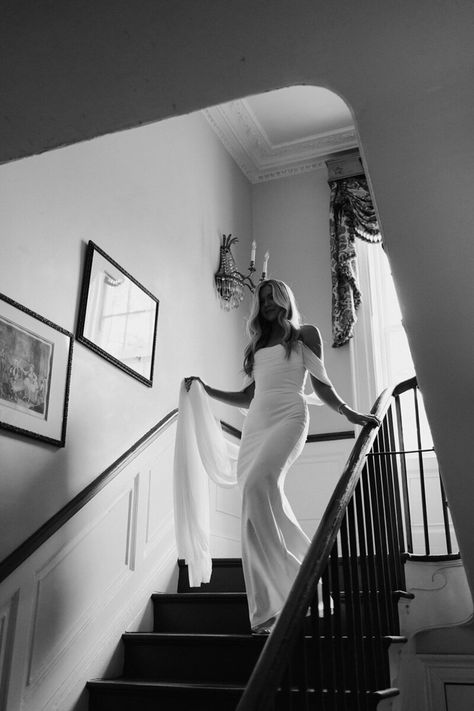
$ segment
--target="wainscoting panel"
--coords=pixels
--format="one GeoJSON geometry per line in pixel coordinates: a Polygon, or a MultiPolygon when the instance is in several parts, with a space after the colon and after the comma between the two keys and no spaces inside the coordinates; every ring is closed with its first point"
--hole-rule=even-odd
{"type": "Polygon", "coordinates": [[[118,674],[120,670],[121,636],[124,630],[151,629],[150,597],[153,592],[176,591],[177,557],[173,526],[172,469],[175,425],[171,424],[128,457],[118,468],[116,477],[40,547],[0,585],[0,711],[87,711],[88,699],[85,684],[89,678],[118,674]]]}
{"type": "MultiPolygon", "coordinates": [[[[310,443],[306,444],[303,452],[288,473],[285,485],[285,492],[302,527],[311,539],[315,532],[354,444],[354,439],[349,440],[334,440],[310,443]]],[[[229,557],[240,556],[240,519],[241,499],[239,487],[227,489],[217,486],[210,481],[211,550],[214,557],[229,557]]]]}
{"type": "Polygon", "coordinates": [[[175,427],[168,429],[161,437],[153,458],[147,457],[147,484],[145,493],[146,503],[145,544],[145,556],[151,554],[161,539],[162,531],[168,527],[170,518],[173,514],[173,473],[174,451],[174,439],[175,427]]]}
{"type": "Polygon", "coordinates": [[[447,711],[472,711],[474,708],[474,681],[468,684],[457,682],[459,683],[445,683],[446,707],[447,711]]]}
{"type": "Polygon", "coordinates": [[[427,686],[427,710],[432,711],[471,711],[474,707],[474,656],[461,654],[435,654],[431,655],[419,655],[425,667],[427,686]]]}
{"type": "Polygon", "coordinates": [[[345,464],[354,445],[354,439],[349,440],[336,440],[306,444],[303,453],[288,473],[285,485],[285,491],[297,518],[308,537],[312,538],[317,528],[337,482],[342,474],[345,464]]]}
{"type": "Polygon", "coordinates": [[[241,497],[239,487],[225,488],[219,486],[209,481],[210,509],[211,551],[213,557],[240,557],[240,531],[241,509],[241,497]]]}
{"type": "Polygon", "coordinates": [[[6,710],[6,704],[10,679],[11,662],[13,654],[13,647],[18,606],[19,591],[16,591],[14,595],[0,608],[0,711],[6,710]]]}
{"type": "Polygon", "coordinates": [[[121,585],[121,579],[129,570],[127,564],[128,533],[131,523],[130,491],[126,491],[88,531],[86,535],[65,548],[36,574],[36,594],[33,613],[28,685],[35,682],[58,656],[66,653],[77,635],[93,614],[98,604],[101,608],[104,601],[114,595],[115,588],[121,585]]]}
{"type": "MultiPolygon", "coordinates": [[[[400,633],[409,639],[401,652],[401,662],[397,684],[402,693],[401,708],[406,711],[464,711],[463,707],[458,708],[453,702],[449,705],[445,684],[474,684],[474,656],[460,654],[473,648],[474,635],[470,621],[473,613],[473,603],[462,559],[439,561],[408,560],[405,565],[407,591],[414,594],[414,599],[400,604],[400,633]],[[452,653],[440,653],[450,649],[452,653]]],[[[459,690],[451,689],[449,693],[453,699],[459,690]]],[[[470,711],[474,708],[473,704],[468,707],[470,711]]]]}

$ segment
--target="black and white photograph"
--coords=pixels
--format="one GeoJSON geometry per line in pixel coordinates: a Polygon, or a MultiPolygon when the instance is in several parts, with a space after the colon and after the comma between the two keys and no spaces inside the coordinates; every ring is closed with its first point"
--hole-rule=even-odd
{"type": "Polygon", "coordinates": [[[0,426],[13,432],[31,437],[63,447],[65,440],[69,384],[72,350],[72,335],[4,295],[0,293],[0,426]]]}
{"type": "Polygon", "coordinates": [[[474,0],[357,0],[0,0],[0,49],[0,433],[0,711],[474,711],[474,0]]]}

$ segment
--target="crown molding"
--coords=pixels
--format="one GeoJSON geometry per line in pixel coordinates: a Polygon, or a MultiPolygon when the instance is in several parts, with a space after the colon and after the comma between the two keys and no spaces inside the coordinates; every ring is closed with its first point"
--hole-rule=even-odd
{"type": "Polygon", "coordinates": [[[277,144],[272,144],[263,128],[246,101],[242,99],[206,109],[202,112],[211,127],[251,184],[307,172],[325,167],[325,160],[336,153],[356,148],[358,144],[355,129],[351,127],[309,136],[303,139],[277,144]]]}

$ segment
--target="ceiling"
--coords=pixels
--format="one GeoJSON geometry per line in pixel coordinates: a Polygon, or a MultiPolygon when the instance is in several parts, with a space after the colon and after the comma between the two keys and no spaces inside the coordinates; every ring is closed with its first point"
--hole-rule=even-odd
{"type": "Polygon", "coordinates": [[[215,132],[248,179],[255,183],[309,171],[323,166],[326,159],[344,151],[356,148],[358,144],[352,116],[346,104],[335,94],[327,89],[307,86],[295,86],[234,101],[206,109],[203,113],[215,132]]]}

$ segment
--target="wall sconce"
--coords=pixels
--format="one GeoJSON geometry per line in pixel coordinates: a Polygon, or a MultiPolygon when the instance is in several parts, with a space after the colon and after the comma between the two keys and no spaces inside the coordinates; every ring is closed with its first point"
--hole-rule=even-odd
{"type": "MultiPolygon", "coordinates": [[[[226,310],[233,308],[238,308],[244,297],[244,287],[247,287],[252,294],[255,290],[256,286],[252,278],[253,273],[256,271],[255,267],[256,241],[252,242],[250,262],[248,270],[248,274],[245,275],[238,271],[235,262],[231,249],[232,245],[238,242],[237,238],[230,235],[222,235],[222,243],[220,247],[220,258],[218,270],[215,274],[215,283],[221,302],[222,307],[226,310]]],[[[267,272],[269,256],[268,250],[265,255],[262,270],[261,281],[267,278],[267,272]]]]}

